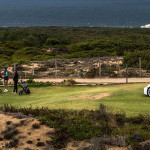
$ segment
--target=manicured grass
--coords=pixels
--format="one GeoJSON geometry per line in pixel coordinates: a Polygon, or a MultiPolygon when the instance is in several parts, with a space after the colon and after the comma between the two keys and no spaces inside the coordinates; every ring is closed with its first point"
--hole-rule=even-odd
{"type": "Polygon", "coordinates": [[[123,84],[125,85],[113,85],[94,87],[49,87],[31,88],[31,95],[22,95],[24,96],[15,95],[11,94],[12,88],[9,88],[9,92],[0,94],[0,106],[7,103],[17,106],[24,107],[31,107],[29,106],[36,107],[43,107],[41,106],[48,107],[54,109],[94,109],[98,109],[100,103],[104,104],[110,108],[110,110],[117,111],[124,111],[128,116],[136,115],[140,113],[146,113],[150,114],[150,98],[145,96],[143,93],[143,88],[148,84],[131,84],[127,85],[123,84]],[[110,96],[95,100],[89,99],[81,99],[81,95],[96,95],[102,93],[107,93],[107,92],[111,94],[110,96]]]}

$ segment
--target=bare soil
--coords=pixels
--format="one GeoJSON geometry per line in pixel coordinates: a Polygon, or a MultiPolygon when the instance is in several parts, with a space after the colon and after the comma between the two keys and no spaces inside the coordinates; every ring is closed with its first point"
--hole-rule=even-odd
{"type": "MultiPolygon", "coordinates": [[[[74,78],[74,80],[78,83],[92,84],[96,83],[94,84],[121,84],[126,83],[126,78],[94,78],[90,79],[86,78],[88,79],[84,78],[85,79],[78,78],[74,78]]],[[[67,78],[36,78],[38,79],[33,79],[37,82],[50,82],[59,83],[65,80],[67,80],[67,78]]],[[[128,78],[128,83],[150,83],[150,78],[128,78]]],[[[9,83],[13,83],[13,80],[11,79],[10,78],[9,83]]],[[[24,79],[24,81],[28,80],[29,79],[24,79]]]]}
{"type": "Polygon", "coordinates": [[[50,146],[46,143],[49,142],[52,140],[51,138],[53,135],[55,131],[53,128],[49,128],[44,125],[42,125],[35,119],[31,117],[16,117],[13,113],[13,116],[11,113],[11,115],[0,113],[0,140],[0,149],[7,150],[9,149],[14,150],[24,150],[25,148],[29,148],[32,150],[42,150],[50,146]],[[38,128],[34,128],[33,124],[39,125],[38,128]],[[14,140],[18,141],[13,145],[14,140]],[[10,137],[10,133],[14,134],[10,137]],[[18,132],[13,132],[13,131],[17,131],[18,132]]]}
{"type": "Polygon", "coordinates": [[[82,95],[68,98],[71,100],[81,99],[84,100],[97,100],[102,98],[107,97],[111,95],[110,93],[99,93],[101,94],[93,95],[82,95]]]}
{"type": "MultiPolygon", "coordinates": [[[[54,149],[50,144],[55,133],[55,129],[54,128],[50,128],[44,125],[40,124],[40,122],[34,118],[32,117],[26,116],[21,113],[9,113],[5,114],[2,112],[0,112],[0,150],[54,150],[54,149]]],[[[117,144],[119,144],[120,146],[121,141],[118,143],[118,139],[117,141],[116,146],[109,145],[107,144],[112,142],[112,138],[97,138],[97,143],[93,141],[95,140],[90,139],[82,141],[75,141],[73,140],[67,144],[66,148],[62,148],[61,150],[102,150],[102,145],[106,144],[105,147],[106,150],[128,150],[132,148],[130,146],[126,147],[119,147],[117,144]]],[[[150,139],[146,141],[139,144],[141,144],[143,148],[145,144],[149,144],[150,139]]],[[[110,93],[105,93],[106,95],[110,93]]]]}
{"type": "MultiPolygon", "coordinates": [[[[82,79],[77,78],[73,79],[77,82],[82,83],[126,83],[126,78],[98,78],[86,79],[82,79]]],[[[150,82],[150,78],[128,78],[128,82],[131,83],[142,83],[146,82],[146,83],[150,82]]],[[[46,81],[55,82],[61,82],[65,79],[55,78],[51,79],[45,78],[47,79],[35,79],[35,81],[42,82],[48,82],[46,81]]]]}

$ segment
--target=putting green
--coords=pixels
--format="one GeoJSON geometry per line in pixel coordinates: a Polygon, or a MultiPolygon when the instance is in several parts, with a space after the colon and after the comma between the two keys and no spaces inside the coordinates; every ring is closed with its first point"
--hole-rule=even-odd
{"type": "Polygon", "coordinates": [[[9,88],[9,92],[0,94],[0,107],[4,104],[11,104],[16,106],[25,107],[43,107],[41,106],[48,107],[54,109],[90,109],[95,110],[93,109],[98,109],[100,103],[104,104],[109,107],[110,110],[115,111],[122,111],[126,112],[127,115],[136,115],[140,113],[146,113],[150,114],[150,97],[146,97],[143,93],[143,88],[148,84],[131,84],[127,85],[123,84],[125,85],[111,85],[95,87],[85,86],[87,87],[49,87],[31,88],[31,95],[22,95],[24,96],[15,95],[11,94],[12,88],[9,88]]]}

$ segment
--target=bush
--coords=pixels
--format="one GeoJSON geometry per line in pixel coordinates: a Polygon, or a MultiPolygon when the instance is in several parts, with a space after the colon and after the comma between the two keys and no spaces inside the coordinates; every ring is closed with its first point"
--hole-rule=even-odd
{"type": "Polygon", "coordinates": [[[53,144],[55,144],[55,147],[59,148],[66,143],[69,139],[69,138],[73,138],[75,140],[79,140],[79,141],[92,138],[92,137],[96,137],[100,135],[101,135],[101,131],[99,126],[95,125],[92,121],[83,117],[69,116],[57,114],[57,115],[50,114],[50,115],[43,116],[39,116],[38,119],[43,122],[47,124],[47,125],[56,129],[55,137],[53,141],[53,144]]]}
{"type": "Polygon", "coordinates": [[[120,114],[118,113],[114,116],[116,117],[116,121],[119,126],[124,126],[126,121],[126,115],[124,114],[120,114]]]}
{"type": "Polygon", "coordinates": [[[34,83],[36,82],[32,79],[30,79],[26,81],[28,82],[26,83],[32,84],[30,83],[34,83]]]}
{"type": "Polygon", "coordinates": [[[142,68],[144,68],[148,70],[150,69],[150,60],[149,62],[150,58],[150,55],[149,50],[145,50],[141,51],[137,50],[133,52],[129,52],[125,54],[124,61],[124,65],[127,64],[128,64],[129,67],[137,67],[135,68],[139,67],[139,57],[141,57],[142,63],[142,68]]]}
{"type": "Polygon", "coordinates": [[[128,118],[128,122],[134,124],[148,124],[149,126],[150,122],[150,116],[148,115],[144,115],[140,114],[140,115],[134,117],[130,117],[128,118]]]}
{"type": "Polygon", "coordinates": [[[53,84],[50,82],[36,82],[32,79],[28,79],[30,80],[27,80],[27,84],[31,87],[44,87],[51,86],[53,84]]]}
{"type": "Polygon", "coordinates": [[[77,82],[71,78],[66,80],[65,80],[61,82],[61,85],[70,86],[72,86],[76,84],[77,82]]]}
{"type": "Polygon", "coordinates": [[[46,45],[51,46],[60,44],[60,41],[58,39],[52,38],[48,38],[46,42],[46,45]]]}
{"type": "MultiPolygon", "coordinates": [[[[31,108],[33,107],[25,108],[20,108],[14,107],[10,105],[4,105],[4,107],[1,107],[0,110],[4,110],[6,112],[20,112],[26,115],[32,115],[38,119],[41,123],[46,125],[52,128],[55,128],[55,133],[51,142],[57,149],[61,149],[61,148],[66,146],[66,144],[71,140],[69,139],[80,140],[90,139],[96,137],[99,139],[98,137],[103,138],[104,136],[107,137],[113,137],[112,139],[116,137],[121,137],[121,136],[126,138],[126,143],[124,144],[131,145],[138,145],[138,143],[146,140],[150,138],[150,116],[148,115],[141,115],[133,117],[127,117],[125,116],[127,115],[118,113],[116,114],[113,113],[108,111],[107,107],[101,104],[98,110],[78,110],[80,111],[74,110],[54,110],[47,108],[44,107],[40,108],[31,108]]],[[[39,125],[35,124],[33,128],[39,128],[39,125]]],[[[148,145],[145,147],[147,148],[150,146],[148,145]]],[[[139,146],[134,146],[137,147],[139,146]]]]}

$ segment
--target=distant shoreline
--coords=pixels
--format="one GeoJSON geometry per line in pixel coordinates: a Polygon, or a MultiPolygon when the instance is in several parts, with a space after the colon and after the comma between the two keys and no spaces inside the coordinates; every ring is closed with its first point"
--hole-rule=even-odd
{"type": "Polygon", "coordinates": [[[117,29],[119,28],[124,29],[122,28],[129,29],[140,29],[138,28],[142,29],[141,28],[140,26],[135,27],[131,27],[127,26],[128,27],[122,26],[0,26],[0,28],[7,28],[5,29],[10,28],[54,28],[52,27],[57,28],[108,28],[117,29]]]}

